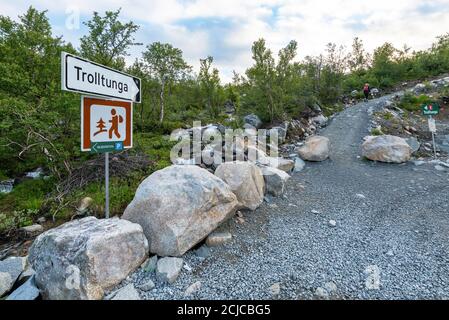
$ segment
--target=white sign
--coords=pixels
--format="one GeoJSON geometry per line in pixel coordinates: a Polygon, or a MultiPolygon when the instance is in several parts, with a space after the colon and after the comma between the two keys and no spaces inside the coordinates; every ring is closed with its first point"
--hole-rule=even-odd
{"type": "Polygon", "coordinates": [[[96,63],[84,59],[62,51],[61,59],[61,78],[62,90],[85,93],[126,100],[141,103],[141,81],[140,79],[127,74],[96,63]]]}
{"type": "Polygon", "coordinates": [[[428,121],[429,131],[432,132],[436,132],[436,126],[435,119],[434,119],[430,117],[429,116],[428,121]]]}

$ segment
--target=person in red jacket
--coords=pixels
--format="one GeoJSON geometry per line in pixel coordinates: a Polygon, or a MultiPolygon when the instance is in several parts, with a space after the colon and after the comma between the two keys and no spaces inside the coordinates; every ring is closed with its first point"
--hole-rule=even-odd
{"type": "Polygon", "coordinates": [[[365,101],[367,101],[369,97],[370,91],[371,91],[370,87],[368,83],[365,83],[363,90],[365,97],[365,101]]]}

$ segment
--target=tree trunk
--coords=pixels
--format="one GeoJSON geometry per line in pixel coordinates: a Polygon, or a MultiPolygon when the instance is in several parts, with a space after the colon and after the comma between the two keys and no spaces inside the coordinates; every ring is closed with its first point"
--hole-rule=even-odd
{"type": "Polygon", "coordinates": [[[159,119],[161,124],[162,124],[164,117],[164,95],[165,85],[165,81],[162,81],[161,89],[160,94],[160,119],[159,119]]]}

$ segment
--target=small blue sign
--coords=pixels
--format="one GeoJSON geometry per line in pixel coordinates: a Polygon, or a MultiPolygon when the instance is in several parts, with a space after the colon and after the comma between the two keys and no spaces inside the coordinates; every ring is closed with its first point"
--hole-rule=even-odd
{"type": "Polygon", "coordinates": [[[118,151],[123,150],[123,142],[116,142],[115,145],[115,150],[118,151]]]}

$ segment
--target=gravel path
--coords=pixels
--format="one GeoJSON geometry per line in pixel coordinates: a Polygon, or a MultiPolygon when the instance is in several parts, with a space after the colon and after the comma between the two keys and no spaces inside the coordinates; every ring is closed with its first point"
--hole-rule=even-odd
{"type": "Polygon", "coordinates": [[[183,299],[186,288],[197,281],[201,281],[201,289],[189,299],[315,299],[327,295],[333,299],[440,299],[449,297],[449,173],[438,171],[430,164],[415,166],[412,162],[400,165],[369,162],[359,157],[362,137],[368,134],[369,111],[388,96],[365,103],[361,103],[338,114],[320,134],[330,138],[332,146],[331,159],[321,163],[308,163],[302,172],[293,174],[284,196],[272,199],[253,212],[244,212],[246,223],[238,224],[233,220],[222,227],[231,231],[234,237],[232,242],[213,249],[207,258],[200,258],[193,249],[183,257],[188,266],[173,285],[158,283],[153,274],[137,271],[125,283],[131,281],[137,286],[152,278],[157,287],[149,292],[139,291],[144,299],[183,299]],[[271,292],[270,286],[280,284],[280,294],[271,292]],[[329,220],[337,222],[335,227],[330,225],[329,220]]]}

